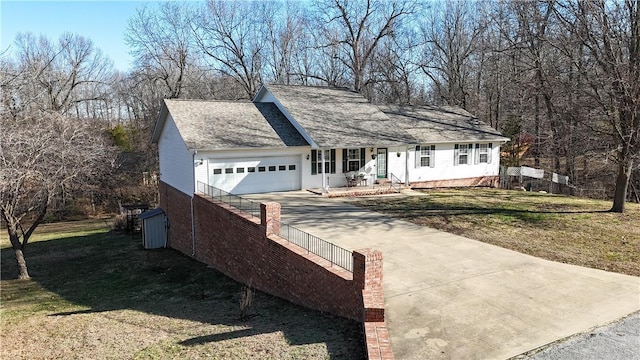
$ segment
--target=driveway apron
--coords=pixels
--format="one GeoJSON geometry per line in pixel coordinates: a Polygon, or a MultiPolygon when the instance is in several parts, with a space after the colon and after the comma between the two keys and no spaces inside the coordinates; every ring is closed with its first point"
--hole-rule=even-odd
{"type": "Polygon", "coordinates": [[[611,322],[640,309],[640,278],[544,260],[477,241],[399,220],[352,205],[339,199],[329,199],[303,191],[249,195],[253,200],[281,202],[282,221],[350,250],[369,248],[381,250],[383,254],[383,277],[385,301],[385,314],[395,357],[401,359],[506,359],[574,334],[611,322]]]}

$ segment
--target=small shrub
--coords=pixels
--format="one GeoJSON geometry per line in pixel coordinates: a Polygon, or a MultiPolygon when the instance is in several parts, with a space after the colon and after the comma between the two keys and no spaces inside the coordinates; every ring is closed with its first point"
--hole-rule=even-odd
{"type": "Polygon", "coordinates": [[[116,215],[113,221],[112,230],[118,232],[125,232],[127,229],[127,219],[126,215],[122,214],[116,215]]]}

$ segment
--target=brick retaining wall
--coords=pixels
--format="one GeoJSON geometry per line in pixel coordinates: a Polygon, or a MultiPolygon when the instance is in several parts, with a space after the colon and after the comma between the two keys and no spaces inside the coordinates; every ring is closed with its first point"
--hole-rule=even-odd
{"type": "Polygon", "coordinates": [[[261,291],[283,298],[300,305],[358,321],[363,322],[369,359],[393,359],[384,317],[384,300],[382,290],[382,254],[378,251],[367,249],[353,251],[353,273],[330,264],[329,262],[275,235],[271,235],[280,224],[280,204],[273,202],[261,204],[261,218],[255,218],[226,204],[199,194],[194,195],[193,200],[170,186],[160,183],[161,207],[165,210],[171,225],[168,232],[169,246],[212,266],[232,278],[261,291]],[[195,248],[192,248],[191,231],[191,201],[193,201],[195,248]]]}
{"type": "Polygon", "coordinates": [[[190,256],[193,256],[192,241],[191,201],[191,197],[179,191],[163,182],[159,182],[160,203],[160,207],[164,210],[168,217],[169,221],[169,227],[167,230],[167,245],[190,256]]]}

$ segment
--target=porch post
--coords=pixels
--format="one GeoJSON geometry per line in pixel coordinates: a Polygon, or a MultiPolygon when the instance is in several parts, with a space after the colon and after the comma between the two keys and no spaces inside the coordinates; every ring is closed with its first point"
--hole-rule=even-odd
{"type": "Polygon", "coordinates": [[[327,192],[327,187],[325,169],[325,156],[324,149],[320,148],[321,158],[321,166],[322,186],[322,190],[323,192],[327,192]]]}
{"type": "Polygon", "coordinates": [[[406,189],[407,188],[409,188],[409,148],[407,145],[405,148],[405,181],[404,181],[406,189]]]}

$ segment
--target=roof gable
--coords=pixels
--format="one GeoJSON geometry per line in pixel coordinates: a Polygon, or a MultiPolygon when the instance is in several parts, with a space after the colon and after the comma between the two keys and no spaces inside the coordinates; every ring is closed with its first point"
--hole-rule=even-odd
{"type": "Polygon", "coordinates": [[[389,118],[377,107],[369,103],[367,99],[358,93],[342,88],[278,85],[269,85],[260,90],[270,92],[287,113],[296,121],[319,147],[329,148],[377,146],[391,146],[412,143],[412,137],[405,131],[393,125],[389,118]]]}
{"type": "Polygon", "coordinates": [[[275,148],[293,146],[304,146],[308,145],[299,133],[273,104],[230,101],[213,101],[166,99],[154,131],[153,140],[157,143],[168,116],[172,117],[188,149],[194,150],[210,150],[244,148],[275,148]]]}

